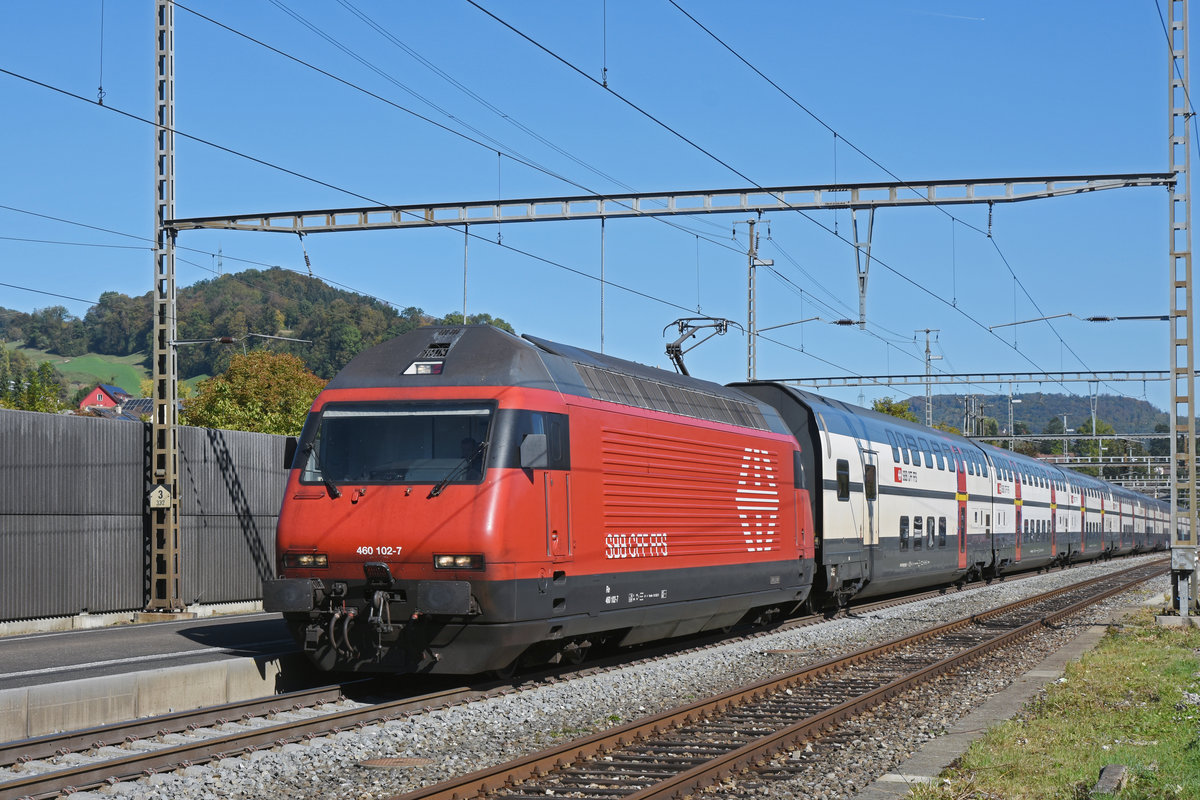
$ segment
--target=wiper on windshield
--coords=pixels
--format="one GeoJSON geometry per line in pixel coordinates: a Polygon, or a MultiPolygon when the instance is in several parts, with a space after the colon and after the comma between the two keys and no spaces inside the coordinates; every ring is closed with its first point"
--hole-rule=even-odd
{"type": "Polygon", "coordinates": [[[469,455],[465,455],[459,463],[437,484],[430,490],[427,499],[439,496],[446,486],[453,480],[459,476],[478,460],[480,465],[480,474],[482,474],[482,457],[488,446],[488,440],[483,440],[469,455]]]}
{"type": "Polygon", "coordinates": [[[313,457],[316,467],[327,490],[332,497],[337,498],[342,495],[340,488],[327,476],[321,462],[319,454],[315,450],[314,442],[310,442],[304,446],[304,453],[313,457]]]}

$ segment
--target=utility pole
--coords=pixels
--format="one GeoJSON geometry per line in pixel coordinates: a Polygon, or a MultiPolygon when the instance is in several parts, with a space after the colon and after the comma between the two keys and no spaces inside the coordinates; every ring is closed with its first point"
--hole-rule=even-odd
{"type": "Polygon", "coordinates": [[[747,326],[747,380],[751,381],[756,380],[756,348],[757,338],[756,307],[757,303],[756,286],[756,266],[772,266],[774,262],[770,259],[757,259],[757,237],[755,232],[756,220],[750,219],[745,221],[748,226],[749,234],[748,259],[748,303],[747,326]]]}
{"type": "Polygon", "coordinates": [[[868,215],[867,232],[865,241],[859,239],[857,216],[857,208],[852,206],[851,210],[856,262],[856,269],[859,300],[859,317],[858,324],[861,329],[865,329],[865,321],[866,313],[865,308],[867,288],[869,273],[871,244],[873,232],[874,207],[868,208],[868,215]]]}
{"type": "Polygon", "coordinates": [[[925,337],[925,372],[926,376],[925,387],[925,423],[927,427],[932,427],[933,423],[932,390],[932,360],[941,360],[943,356],[931,356],[930,334],[940,332],[940,329],[924,329],[925,337]]]}
{"type": "Polygon", "coordinates": [[[1190,159],[1191,153],[1188,42],[1188,0],[1169,0],[1169,164],[1176,181],[1169,191],[1169,285],[1171,309],[1170,362],[1172,375],[1171,406],[1171,516],[1173,601],[1186,625],[1197,596],[1197,551],[1198,519],[1196,501],[1197,481],[1193,311],[1190,193],[1190,159]]]}
{"type": "Polygon", "coordinates": [[[174,345],[176,334],[175,231],[165,223],[175,217],[174,188],[174,4],[169,0],[156,0],[156,176],[155,213],[156,240],[153,297],[153,408],[151,426],[151,463],[146,505],[150,520],[148,611],[182,611],[180,575],[177,424],[178,420],[178,386],[177,357],[174,345]]]}
{"type": "Polygon", "coordinates": [[[1022,399],[1018,398],[1014,399],[1013,394],[1013,383],[1010,384],[1008,411],[1008,430],[1010,437],[1010,451],[1015,451],[1015,427],[1013,405],[1022,403],[1022,399]]]}

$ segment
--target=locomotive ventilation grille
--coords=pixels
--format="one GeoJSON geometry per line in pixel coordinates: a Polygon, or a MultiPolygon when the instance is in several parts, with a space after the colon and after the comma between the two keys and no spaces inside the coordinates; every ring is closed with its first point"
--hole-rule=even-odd
{"type": "Polygon", "coordinates": [[[462,330],[458,328],[445,328],[437,330],[434,341],[430,342],[417,358],[417,360],[428,360],[445,359],[450,349],[461,335],[462,330]]]}
{"type": "Polygon", "coordinates": [[[768,430],[768,425],[760,410],[753,404],[692,389],[675,386],[615,371],[601,369],[576,362],[576,367],[593,397],[597,399],[636,407],[761,430],[768,430]]]}

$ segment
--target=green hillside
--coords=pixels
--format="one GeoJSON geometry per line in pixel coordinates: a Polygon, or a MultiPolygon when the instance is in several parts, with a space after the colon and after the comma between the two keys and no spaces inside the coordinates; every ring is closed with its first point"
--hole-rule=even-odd
{"type": "MultiPolygon", "coordinates": [[[[1067,428],[1077,428],[1086,421],[1090,427],[1091,413],[1090,399],[1086,396],[1034,392],[1014,395],[1013,416],[1015,426],[1024,423],[1033,434],[1045,432],[1053,419],[1057,418],[1060,430],[1063,413],[1067,415],[1067,428]]],[[[1111,425],[1117,433],[1144,433],[1154,431],[1156,425],[1167,421],[1167,413],[1143,399],[1111,395],[1101,395],[1097,400],[1096,417],[1111,425]]],[[[961,428],[963,424],[966,395],[933,395],[934,421],[961,428]]],[[[1008,426],[1008,395],[989,394],[973,395],[983,407],[982,415],[997,420],[1002,430],[1008,426]]],[[[924,420],[924,397],[913,397],[908,400],[912,409],[920,419],[924,420]]]]}
{"type": "Polygon", "coordinates": [[[69,395],[82,388],[92,388],[98,383],[112,384],[124,389],[135,396],[139,395],[141,381],[150,377],[143,365],[145,358],[144,354],[121,356],[104,355],[88,353],[80,356],[66,357],[33,348],[19,347],[17,343],[7,342],[4,347],[20,351],[35,363],[50,362],[67,381],[69,395]]]}

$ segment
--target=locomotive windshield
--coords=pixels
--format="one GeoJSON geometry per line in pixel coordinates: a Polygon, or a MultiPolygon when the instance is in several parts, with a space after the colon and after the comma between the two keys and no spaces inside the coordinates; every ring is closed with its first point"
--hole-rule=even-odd
{"type": "Polygon", "coordinates": [[[476,482],[481,481],[485,467],[485,448],[494,412],[490,403],[356,403],[330,404],[306,425],[294,466],[302,469],[301,483],[317,483],[331,480],[334,484],[476,482]]]}

